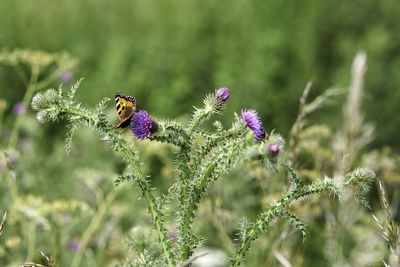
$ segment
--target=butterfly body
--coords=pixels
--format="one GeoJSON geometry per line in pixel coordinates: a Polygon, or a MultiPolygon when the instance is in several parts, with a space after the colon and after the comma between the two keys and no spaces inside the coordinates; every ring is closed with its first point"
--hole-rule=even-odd
{"type": "Polygon", "coordinates": [[[122,128],[129,126],[132,117],[135,112],[136,108],[136,101],[134,97],[126,96],[123,95],[119,93],[115,94],[116,107],[120,121],[113,129],[122,128]]]}

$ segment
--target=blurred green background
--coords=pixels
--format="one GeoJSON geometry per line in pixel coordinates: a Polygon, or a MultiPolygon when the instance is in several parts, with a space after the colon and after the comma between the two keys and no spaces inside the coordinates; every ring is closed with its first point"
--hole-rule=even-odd
{"type": "MultiPolygon", "coordinates": [[[[366,91],[364,106],[366,118],[376,124],[376,138],[372,145],[376,147],[388,145],[400,150],[398,135],[400,120],[395,118],[400,106],[400,74],[400,4],[398,0],[318,1],[313,0],[295,1],[252,1],[244,0],[222,1],[134,1],[130,0],[108,1],[95,1],[79,0],[57,1],[1,0],[0,5],[0,47],[38,49],[50,52],[67,51],[79,60],[79,66],[74,71],[75,78],[85,77],[84,89],[79,91],[79,97],[92,104],[105,96],[112,97],[116,90],[137,97],[138,108],[145,108],[159,117],[177,117],[191,111],[192,105],[199,105],[200,99],[213,88],[230,87],[233,96],[230,100],[228,112],[238,111],[242,108],[254,108],[259,111],[268,130],[276,129],[283,134],[287,134],[297,112],[299,97],[308,80],[313,80],[312,97],[333,86],[348,86],[351,62],[358,49],[366,50],[368,58],[368,69],[365,83],[366,91]]],[[[21,82],[5,68],[0,67],[0,98],[6,98],[13,104],[22,98],[24,91],[21,82]]],[[[321,115],[324,121],[335,120],[340,113],[321,115]]]]}
{"type": "MultiPolygon", "coordinates": [[[[253,108],[258,111],[267,131],[274,129],[286,138],[297,116],[299,99],[308,80],[314,83],[309,96],[310,101],[331,87],[347,88],[350,82],[352,61],[358,50],[364,50],[367,55],[367,68],[362,106],[365,121],[375,124],[374,140],[357,157],[356,164],[371,167],[389,184],[388,194],[397,217],[400,200],[396,192],[399,188],[400,142],[398,138],[400,101],[400,0],[314,1],[267,1],[263,0],[197,1],[170,0],[158,1],[121,0],[115,1],[95,0],[0,0],[0,48],[41,50],[51,53],[66,51],[80,61],[73,70],[74,80],[85,77],[77,93],[78,101],[91,107],[104,97],[113,98],[116,91],[136,97],[138,108],[145,109],[157,117],[187,120],[194,106],[201,106],[201,99],[216,88],[228,87],[231,93],[224,115],[217,118],[227,126],[231,125],[233,112],[239,112],[243,108],[253,108]]],[[[67,266],[78,253],[70,246],[74,242],[82,243],[82,235],[89,230],[94,215],[107,208],[87,243],[81,266],[104,266],[132,256],[122,241],[139,225],[145,236],[151,235],[151,222],[138,189],[126,186],[114,192],[112,182],[126,167],[120,154],[114,152],[87,128],[80,129],[74,138],[70,157],[65,156],[65,122],[40,125],[31,111],[24,118],[15,155],[15,172],[19,196],[13,199],[9,192],[8,177],[3,175],[0,186],[0,217],[5,209],[11,211],[4,236],[5,244],[0,244],[0,265],[16,266],[26,260],[40,261],[39,249],[53,256],[61,266],[67,266]],[[37,237],[30,236],[36,230],[37,237]]],[[[304,244],[299,234],[282,221],[275,222],[271,231],[257,240],[245,266],[280,266],[275,252],[280,251],[295,266],[362,266],[366,265],[379,266],[381,258],[388,258],[389,253],[378,234],[379,229],[367,210],[355,204],[337,205],[337,200],[322,198],[291,207],[309,225],[310,237],[304,244]]],[[[241,216],[253,217],[278,197],[288,184],[256,165],[244,164],[216,184],[199,210],[199,219],[195,222],[196,230],[207,238],[206,246],[223,250],[228,255],[232,255],[234,238],[241,216]]],[[[325,175],[332,175],[332,145],[335,133],[343,125],[342,110],[347,96],[343,95],[335,99],[336,106],[321,109],[307,118],[307,129],[302,133],[298,166],[307,182],[325,175]]],[[[134,143],[153,185],[165,193],[177,172],[173,162],[174,148],[154,142],[134,143]]],[[[25,87],[12,67],[0,65],[0,98],[8,102],[2,126],[0,145],[5,148],[16,118],[12,108],[25,95],[25,87]]],[[[379,210],[379,199],[374,187],[370,196],[372,207],[379,210]]],[[[109,119],[118,122],[112,100],[109,106],[109,119]]],[[[134,142],[131,134],[125,129],[127,141],[134,142]]],[[[375,214],[383,218],[382,209],[375,214]]],[[[58,80],[50,86],[58,87],[58,80]]],[[[167,229],[175,229],[172,223],[167,229]]]]}

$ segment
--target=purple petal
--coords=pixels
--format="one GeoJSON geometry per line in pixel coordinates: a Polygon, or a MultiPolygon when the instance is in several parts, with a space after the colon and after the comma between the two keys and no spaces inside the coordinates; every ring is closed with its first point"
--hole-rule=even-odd
{"type": "Polygon", "coordinates": [[[151,118],[151,117],[146,110],[141,110],[134,114],[134,115],[131,121],[131,128],[132,132],[137,139],[143,140],[149,138],[152,133],[156,131],[157,127],[157,125],[151,118]]]}
{"type": "Polygon", "coordinates": [[[224,102],[229,98],[230,94],[230,92],[228,88],[219,88],[216,93],[216,96],[219,101],[224,102]]]}
{"type": "Polygon", "coordinates": [[[261,120],[257,113],[254,109],[251,109],[247,110],[242,110],[241,113],[243,119],[247,127],[251,129],[253,131],[255,140],[259,141],[264,139],[266,135],[266,134],[263,129],[261,120]]]}

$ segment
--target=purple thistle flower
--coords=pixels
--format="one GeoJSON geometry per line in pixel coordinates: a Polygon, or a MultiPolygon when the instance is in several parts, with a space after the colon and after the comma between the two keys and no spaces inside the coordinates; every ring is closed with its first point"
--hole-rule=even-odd
{"type": "Polygon", "coordinates": [[[66,72],[61,73],[60,77],[60,81],[63,83],[70,83],[72,81],[73,77],[73,73],[69,71],[64,71],[66,72]]]}
{"type": "Polygon", "coordinates": [[[77,239],[72,239],[69,244],[69,247],[71,251],[76,252],[80,250],[81,246],[79,242],[80,241],[75,240],[77,239]]]}
{"type": "Polygon", "coordinates": [[[18,116],[25,114],[27,109],[26,109],[25,105],[21,102],[18,102],[18,103],[14,105],[13,110],[14,114],[18,116]]]}
{"type": "Polygon", "coordinates": [[[242,117],[247,127],[248,127],[253,131],[255,140],[258,141],[262,140],[265,138],[266,134],[263,129],[261,120],[257,113],[254,109],[250,109],[248,110],[241,111],[242,117]]]}
{"type": "Polygon", "coordinates": [[[268,149],[270,154],[273,156],[276,156],[279,152],[279,146],[276,144],[271,144],[268,149]]]}
{"type": "Polygon", "coordinates": [[[216,92],[216,96],[217,100],[221,101],[219,102],[224,102],[229,98],[230,94],[230,92],[228,88],[219,88],[216,92]]]}
{"type": "Polygon", "coordinates": [[[131,128],[132,132],[137,139],[143,140],[148,138],[153,133],[157,130],[157,123],[151,119],[151,117],[146,110],[141,110],[134,114],[132,118],[131,123],[131,128]]]}

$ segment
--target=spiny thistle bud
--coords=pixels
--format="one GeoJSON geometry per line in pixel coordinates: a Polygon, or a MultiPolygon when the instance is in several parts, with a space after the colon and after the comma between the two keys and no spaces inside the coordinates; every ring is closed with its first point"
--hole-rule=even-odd
{"type": "Polygon", "coordinates": [[[268,149],[269,153],[273,156],[276,156],[279,152],[279,146],[276,144],[271,144],[268,149]]]}
{"type": "Polygon", "coordinates": [[[345,179],[345,183],[346,185],[350,185],[357,194],[361,194],[368,191],[372,182],[376,179],[376,175],[375,174],[371,169],[365,168],[357,168],[357,169],[350,172],[346,174],[345,179]]]}
{"type": "Polygon", "coordinates": [[[219,88],[216,92],[216,96],[217,100],[221,102],[225,102],[229,97],[230,96],[230,92],[228,88],[219,88]]]}
{"type": "Polygon", "coordinates": [[[143,140],[149,138],[151,134],[157,131],[158,126],[156,122],[151,119],[151,117],[146,110],[140,110],[139,112],[135,113],[131,121],[131,128],[132,132],[137,139],[143,140]]]}
{"type": "Polygon", "coordinates": [[[253,131],[254,135],[254,139],[257,141],[263,140],[266,136],[266,134],[263,129],[262,124],[259,117],[257,112],[253,109],[248,109],[250,110],[242,110],[241,113],[243,119],[247,127],[249,128],[253,131]]]}
{"type": "Polygon", "coordinates": [[[213,95],[213,101],[212,101],[215,106],[215,112],[219,113],[222,109],[223,105],[229,97],[230,95],[229,89],[227,88],[220,88],[216,90],[215,95],[214,97],[213,95]]]}

